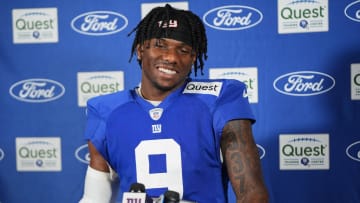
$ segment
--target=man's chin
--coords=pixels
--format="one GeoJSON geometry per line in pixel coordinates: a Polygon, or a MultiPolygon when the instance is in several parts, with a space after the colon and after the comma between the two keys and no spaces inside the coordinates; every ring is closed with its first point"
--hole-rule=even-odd
{"type": "Polygon", "coordinates": [[[179,82],[181,83],[175,83],[177,84],[172,83],[172,84],[167,83],[159,84],[156,85],[156,88],[162,91],[167,92],[175,90],[183,84],[183,82],[179,82]]]}

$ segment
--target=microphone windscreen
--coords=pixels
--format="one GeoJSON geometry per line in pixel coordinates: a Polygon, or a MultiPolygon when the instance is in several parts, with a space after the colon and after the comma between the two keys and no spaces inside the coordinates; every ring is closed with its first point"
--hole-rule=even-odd
{"type": "Polygon", "coordinates": [[[174,191],[169,190],[165,192],[164,197],[164,203],[178,203],[180,201],[180,197],[179,193],[174,191]]]}
{"type": "Polygon", "coordinates": [[[145,188],[144,184],[138,183],[133,183],[130,188],[129,192],[140,192],[145,193],[145,188]]]}

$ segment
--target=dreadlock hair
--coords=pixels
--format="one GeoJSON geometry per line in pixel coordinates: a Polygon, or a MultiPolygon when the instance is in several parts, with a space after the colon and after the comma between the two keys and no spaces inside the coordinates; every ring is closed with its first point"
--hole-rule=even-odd
{"type": "MultiPolygon", "coordinates": [[[[165,7],[157,7],[151,10],[138,24],[128,35],[129,36],[136,31],[136,35],[132,45],[130,58],[129,61],[130,62],[136,52],[137,45],[142,44],[147,40],[154,38],[163,38],[160,36],[167,36],[170,28],[167,25],[165,29],[159,29],[159,22],[161,22],[160,27],[163,27],[164,23],[169,22],[172,14],[178,15],[178,19],[184,20],[186,24],[184,28],[189,33],[191,33],[190,39],[192,48],[196,54],[196,58],[194,64],[195,77],[197,74],[197,70],[200,69],[203,76],[204,59],[205,61],[207,58],[207,38],[204,25],[199,17],[190,11],[176,9],[172,7],[168,4],[166,4],[165,7]]],[[[139,65],[141,65],[141,61],[138,59],[139,65]]]]}

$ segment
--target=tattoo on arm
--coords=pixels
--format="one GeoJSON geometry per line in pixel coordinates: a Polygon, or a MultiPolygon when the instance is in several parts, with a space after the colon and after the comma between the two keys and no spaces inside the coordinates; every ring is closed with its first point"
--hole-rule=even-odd
{"type": "Polygon", "coordinates": [[[251,194],[255,194],[259,197],[263,197],[262,202],[266,202],[267,196],[267,192],[263,182],[262,178],[259,155],[258,154],[257,148],[252,135],[251,125],[250,121],[244,120],[235,120],[229,122],[224,128],[222,133],[221,146],[224,162],[226,165],[229,177],[238,200],[240,199],[248,201],[250,200],[248,196],[251,194]]]}

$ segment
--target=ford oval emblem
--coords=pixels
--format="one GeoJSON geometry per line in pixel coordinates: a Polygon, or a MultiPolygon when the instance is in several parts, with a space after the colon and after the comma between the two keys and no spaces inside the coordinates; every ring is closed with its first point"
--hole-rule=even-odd
{"type": "Polygon", "coordinates": [[[360,1],[356,1],[351,3],[344,9],[345,16],[354,21],[360,22],[360,1]]]}
{"type": "Polygon", "coordinates": [[[72,29],[81,34],[94,36],[109,35],[114,34],[121,31],[127,27],[128,23],[127,18],[123,15],[115,12],[109,11],[94,11],[81,14],[76,17],[71,21],[71,25],[72,29]]]}
{"type": "Polygon", "coordinates": [[[231,31],[247,29],[257,25],[261,22],[263,17],[262,13],[258,10],[254,8],[246,6],[236,5],[229,5],[215,8],[210,10],[204,14],[203,19],[204,23],[210,27],[214,28],[214,29],[231,31]]]}
{"type": "Polygon", "coordinates": [[[356,161],[359,161],[360,163],[360,141],[356,141],[358,142],[355,142],[348,146],[346,150],[346,153],[348,157],[356,161]]]}
{"type": "Polygon", "coordinates": [[[264,148],[260,145],[256,144],[258,149],[260,159],[262,159],[265,155],[266,153],[264,148]]]}
{"type": "Polygon", "coordinates": [[[90,158],[89,152],[88,150],[88,146],[89,145],[85,144],[81,146],[76,149],[75,154],[76,159],[77,159],[81,162],[87,164],[89,164],[90,158]]]}
{"type": "Polygon", "coordinates": [[[275,90],[283,94],[294,96],[309,96],[321,94],[326,92],[332,89],[335,85],[335,79],[329,75],[324,73],[312,71],[300,71],[298,72],[293,72],[285,74],[275,79],[273,83],[275,90]]]}
{"type": "Polygon", "coordinates": [[[3,158],[5,157],[5,155],[4,151],[0,148],[0,161],[4,159],[3,158]]]}
{"type": "Polygon", "coordinates": [[[17,82],[10,87],[9,92],[11,96],[20,101],[36,103],[39,103],[52,101],[57,99],[64,95],[65,91],[65,90],[64,86],[60,83],[56,81],[48,79],[34,78],[35,79],[30,79],[24,80],[17,82]]]}

